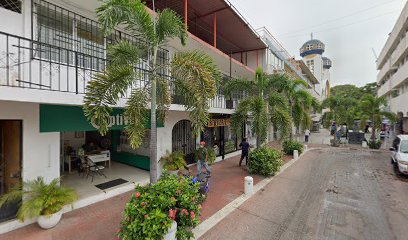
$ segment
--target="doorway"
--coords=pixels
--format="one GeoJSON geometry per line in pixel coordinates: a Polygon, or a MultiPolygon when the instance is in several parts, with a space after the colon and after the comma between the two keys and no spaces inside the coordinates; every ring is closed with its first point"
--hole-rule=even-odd
{"type": "MultiPolygon", "coordinates": [[[[0,120],[0,196],[10,191],[15,185],[21,181],[22,161],[22,120],[0,120]]],[[[7,204],[3,205],[0,209],[0,222],[14,218],[18,208],[19,200],[15,204],[7,204]]]]}
{"type": "Polygon", "coordinates": [[[194,151],[196,148],[196,140],[192,133],[191,121],[187,120],[182,120],[178,122],[177,122],[172,131],[172,151],[180,151],[184,153],[186,161],[189,164],[194,163],[194,151]]]}

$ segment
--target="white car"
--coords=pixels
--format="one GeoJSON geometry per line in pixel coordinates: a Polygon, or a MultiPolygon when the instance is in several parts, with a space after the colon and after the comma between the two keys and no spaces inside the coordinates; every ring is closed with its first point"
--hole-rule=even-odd
{"type": "Polygon", "coordinates": [[[399,135],[394,139],[392,147],[389,149],[392,151],[392,155],[391,159],[392,163],[397,164],[400,173],[408,175],[408,135],[399,135]]]}

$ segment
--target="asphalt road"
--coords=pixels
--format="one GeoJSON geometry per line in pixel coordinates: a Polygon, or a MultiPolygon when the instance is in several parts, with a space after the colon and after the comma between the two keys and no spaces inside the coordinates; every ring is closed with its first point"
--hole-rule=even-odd
{"type": "Polygon", "coordinates": [[[329,148],[311,151],[281,174],[275,177],[268,185],[230,214],[199,239],[269,239],[371,239],[408,239],[408,178],[399,176],[396,171],[390,163],[390,154],[386,152],[346,149],[329,148]]]}

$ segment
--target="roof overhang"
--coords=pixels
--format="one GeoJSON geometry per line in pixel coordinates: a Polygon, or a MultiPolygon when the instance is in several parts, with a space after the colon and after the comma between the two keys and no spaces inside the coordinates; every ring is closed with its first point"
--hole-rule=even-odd
{"type": "MultiPolygon", "coordinates": [[[[210,1],[206,0],[155,0],[155,8],[159,10],[166,8],[170,8],[181,16],[184,21],[185,11],[185,3],[187,1],[188,31],[213,46],[214,38],[214,22],[216,22],[216,47],[220,50],[227,54],[252,51],[264,49],[267,47],[258,34],[252,27],[228,0],[214,0],[210,1]]],[[[149,8],[152,8],[152,0],[146,0],[146,3],[149,8]]]]}
{"type": "Polygon", "coordinates": [[[295,62],[297,62],[302,71],[303,74],[304,72],[305,77],[309,79],[312,83],[317,84],[319,84],[319,82],[318,80],[306,65],[302,60],[298,60],[295,62]]]}

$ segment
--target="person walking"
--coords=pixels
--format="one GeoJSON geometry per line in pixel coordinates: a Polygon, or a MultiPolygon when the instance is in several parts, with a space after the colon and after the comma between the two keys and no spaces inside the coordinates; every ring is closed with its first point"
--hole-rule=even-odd
{"type": "Polygon", "coordinates": [[[242,162],[245,157],[246,159],[246,163],[245,165],[249,164],[248,163],[248,156],[250,148],[250,144],[246,141],[246,138],[243,138],[242,142],[238,145],[240,146],[242,150],[241,152],[241,156],[239,164],[240,168],[242,163],[242,162]]]}
{"type": "Polygon", "coordinates": [[[204,166],[209,176],[210,174],[211,176],[211,169],[208,164],[208,152],[204,145],[207,144],[203,141],[200,142],[200,147],[197,151],[197,175],[200,175],[202,167],[204,166]]]}
{"type": "Polygon", "coordinates": [[[309,139],[310,134],[310,130],[308,129],[306,129],[305,132],[305,142],[307,143],[309,139]]]}

